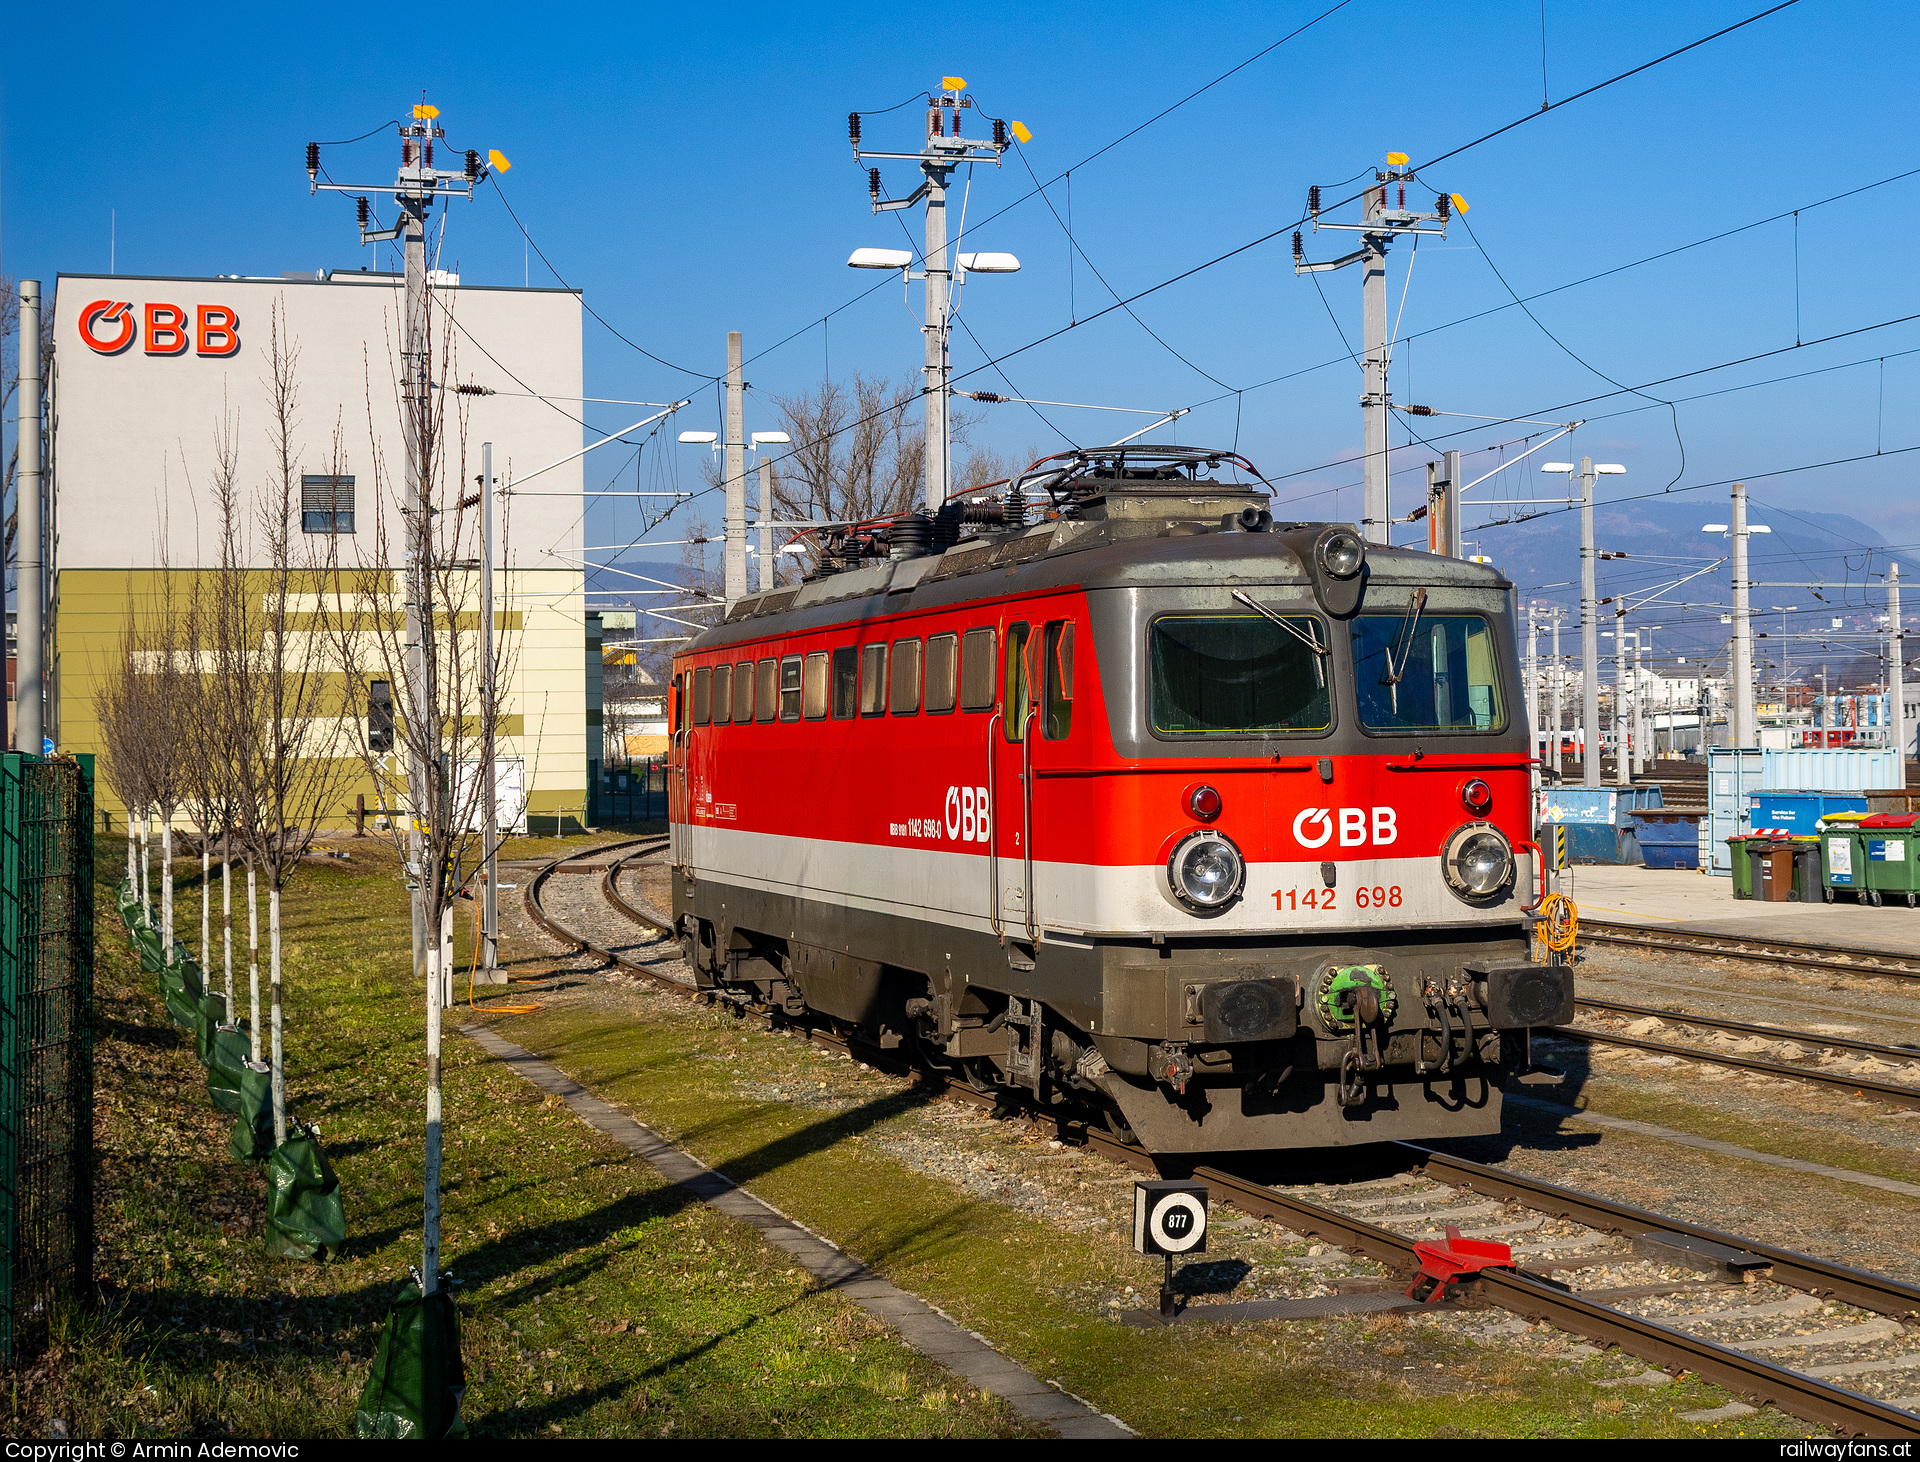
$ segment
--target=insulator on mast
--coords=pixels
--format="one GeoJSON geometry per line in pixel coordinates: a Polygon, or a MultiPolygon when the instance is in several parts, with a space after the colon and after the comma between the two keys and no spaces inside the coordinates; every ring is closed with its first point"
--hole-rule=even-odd
{"type": "Polygon", "coordinates": [[[319,144],[315,142],[308,142],[306,148],[307,170],[311,177],[318,173],[320,159],[319,144]]]}
{"type": "Polygon", "coordinates": [[[951,136],[958,137],[961,133],[961,119],[957,108],[953,111],[951,130],[951,136]]]}
{"type": "Polygon", "coordinates": [[[1296,229],[1292,236],[1292,251],[1296,260],[1302,259],[1304,254],[1302,233],[1296,229]]]}
{"type": "Polygon", "coordinates": [[[940,113],[936,107],[929,109],[928,120],[928,136],[937,137],[941,135],[942,127],[940,113]]]}
{"type": "Polygon", "coordinates": [[[995,118],[993,122],[993,141],[995,146],[1003,148],[1007,145],[1007,131],[1004,119],[995,118]]]}
{"type": "Polygon", "coordinates": [[[402,155],[402,167],[408,167],[412,165],[413,154],[411,141],[403,138],[402,155]]]}
{"type": "Polygon", "coordinates": [[[1442,193],[1436,196],[1435,209],[1441,221],[1445,222],[1451,218],[1451,200],[1448,194],[1442,193]]]}
{"type": "Polygon", "coordinates": [[[861,138],[861,115],[857,112],[850,112],[848,118],[848,131],[851,144],[856,150],[860,146],[861,138]]]}
{"type": "Polygon", "coordinates": [[[359,225],[364,231],[370,220],[370,207],[368,199],[364,196],[356,198],[356,212],[359,225]]]}
{"type": "Polygon", "coordinates": [[[433,165],[433,143],[429,140],[424,145],[424,166],[430,169],[433,165]]]}
{"type": "Polygon", "coordinates": [[[1319,185],[1312,185],[1309,190],[1308,204],[1310,216],[1317,219],[1320,211],[1321,189],[1319,185]]]}
{"type": "Polygon", "coordinates": [[[477,150],[469,149],[465,151],[465,175],[468,181],[472,182],[478,179],[480,172],[479,156],[477,150]]]}
{"type": "Polygon", "coordinates": [[[876,167],[869,169],[869,188],[872,199],[877,202],[881,194],[880,170],[876,167]]]}

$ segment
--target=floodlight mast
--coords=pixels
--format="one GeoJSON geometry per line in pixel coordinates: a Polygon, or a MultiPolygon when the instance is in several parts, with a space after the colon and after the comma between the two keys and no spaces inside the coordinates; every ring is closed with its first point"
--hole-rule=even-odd
{"type": "MultiPolygon", "coordinates": [[[[950,467],[948,429],[948,340],[953,272],[949,266],[945,191],[951,174],[960,165],[986,160],[998,166],[1010,141],[1005,120],[992,118],[992,141],[977,141],[961,137],[962,112],[976,107],[962,77],[944,77],[940,93],[928,97],[925,144],[919,153],[867,151],[861,148],[861,118],[858,112],[849,115],[849,137],[857,160],[909,160],[919,163],[924,181],[906,198],[882,200],[879,168],[869,168],[869,189],[874,214],[907,208],[925,199],[924,285],[925,381],[923,391],[925,438],[925,504],[930,511],[939,509],[949,494],[950,467]]],[[[910,258],[903,264],[877,258],[890,251],[861,250],[848,262],[854,267],[910,267],[910,258]]],[[[1003,263],[980,272],[1012,272],[1003,263]]],[[[1015,121],[1014,132],[1025,140],[1025,129],[1015,121]]]]}
{"type": "Polygon", "coordinates": [[[1456,195],[1438,194],[1433,213],[1406,208],[1406,182],[1417,180],[1405,153],[1388,153],[1386,169],[1376,171],[1374,183],[1363,193],[1362,221],[1358,224],[1331,223],[1321,219],[1320,186],[1310,188],[1308,210],[1312,227],[1360,233],[1361,248],[1337,259],[1310,263],[1305,257],[1301,232],[1293,234],[1294,267],[1297,275],[1337,270],[1355,262],[1363,264],[1363,307],[1365,350],[1362,393],[1364,478],[1363,534],[1369,542],[1385,545],[1389,542],[1390,520],[1387,428],[1390,399],[1385,256],[1393,238],[1426,234],[1444,237],[1454,206],[1465,211],[1465,201],[1456,195]]]}
{"type": "MultiPolygon", "coordinates": [[[[433,143],[445,137],[437,108],[423,102],[412,105],[409,120],[397,123],[403,154],[393,188],[399,215],[392,228],[370,228],[371,212],[364,195],[386,186],[319,182],[320,144],[308,142],[305,155],[311,190],[356,194],[362,244],[401,238],[404,267],[401,397],[409,542],[404,617],[412,726],[431,728],[439,714],[435,639],[424,630],[433,564],[431,481],[432,429],[429,308],[424,239],[428,214],[436,198],[470,197],[489,169],[476,152],[466,151],[460,171],[438,170],[432,166],[433,143]]],[[[421,1290],[432,1295],[438,1286],[441,1137],[440,1011],[453,1003],[451,962],[433,909],[450,906],[452,889],[441,889],[439,899],[429,896],[427,879],[445,880],[448,870],[425,866],[422,817],[451,818],[450,798],[432,796],[437,772],[422,760],[420,734],[407,737],[407,794],[410,807],[409,853],[414,969],[427,986],[427,1125],[421,1290]]]]}

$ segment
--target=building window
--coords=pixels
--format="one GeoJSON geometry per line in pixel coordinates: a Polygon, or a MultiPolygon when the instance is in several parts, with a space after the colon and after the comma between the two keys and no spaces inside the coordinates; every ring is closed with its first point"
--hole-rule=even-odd
{"type": "Polygon", "coordinates": [[[349,535],[354,533],[354,477],[320,474],[302,474],[302,531],[309,534],[349,535]]]}

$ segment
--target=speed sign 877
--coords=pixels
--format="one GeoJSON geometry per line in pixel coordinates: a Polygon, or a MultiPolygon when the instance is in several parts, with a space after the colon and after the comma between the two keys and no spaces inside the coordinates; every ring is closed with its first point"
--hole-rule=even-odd
{"type": "Polygon", "coordinates": [[[1134,1246],[1137,1252],[1150,1255],[1181,1255],[1205,1251],[1208,1189],[1203,1185],[1189,1182],[1157,1180],[1136,1182],[1134,1213],[1134,1246]]]}

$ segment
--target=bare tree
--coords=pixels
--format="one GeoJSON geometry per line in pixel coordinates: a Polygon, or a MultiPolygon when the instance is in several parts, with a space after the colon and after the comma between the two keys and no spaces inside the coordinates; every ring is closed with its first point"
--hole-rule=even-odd
{"type": "MultiPolygon", "coordinates": [[[[352,765],[341,735],[341,699],[331,641],[319,621],[328,564],[315,562],[297,541],[302,487],[298,370],[300,346],[286,334],[284,310],[277,306],[270,317],[268,368],[265,378],[268,473],[251,505],[242,501],[234,453],[227,453],[214,482],[222,558],[213,601],[217,716],[229,758],[232,826],[247,861],[253,1056],[260,1054],[256,885],[260,872],[267,876],[269,911],[269,1056],[276,1145],[286,1139],[283,1033],[284,977],[281,936],[281,895],[322,818],[334,811],[352,765]]],[[[337,475],[340,436],[335,430],[333,467],[337,475]]]]}
{"type": "MultiPolygon", "coordinates": [[[[375,678],[393,687],[393,753],[376,752],[363,736],[353,746],[388,805],[404,809],[386,828],[407,866],[414,901],[416,973],[425,985],[427,1086],[423,1189],[423,1278],[430,1291],[438,1265],[441,1146],[441,1013],[453,1000],[451,941],[453,913],[478,846],[483,820],[496,816],[494,767],[480,764],[485,748],[497,741],[503,720],[498,697],[486,698],[485,686],[505,684],[513,661],[507,634],[495,634],[490,658],[482,650],[478,562],[482,496],[464,489],[476,479],[467,451],[464,408],[449,422],[446,403],[468,399],[454,389],[426,393],[426,400],[408,400],[398,391],[400,410],[411,415],[413,460],[396,472],[389,466],[373,419],[371,378],[367,405],[376,500],[370,551],[356,539],[357,563],[330,565],[320,614],[334,649],[335,667],[359,696],[375,678]],[[411,493],[417,479],[430,509],[421,514],[411,493]],[[394,543],[388,523],[406,523],[406,543],[394,543]]],[[[452,383],[457,377],[449,324],[437,345],[426,378],[452,383]]],[[[503,520],[495,537],[496,562],[507,563],[508,526],[503,520]]]]}

